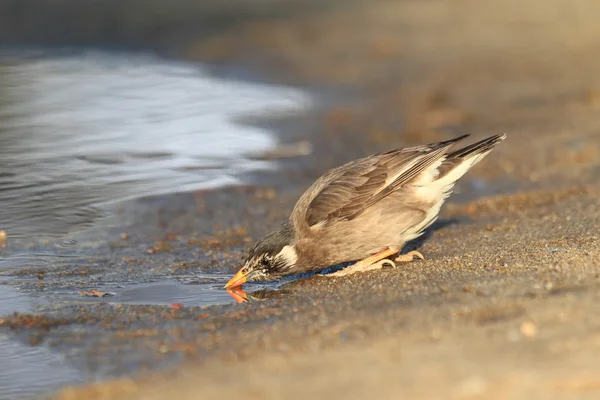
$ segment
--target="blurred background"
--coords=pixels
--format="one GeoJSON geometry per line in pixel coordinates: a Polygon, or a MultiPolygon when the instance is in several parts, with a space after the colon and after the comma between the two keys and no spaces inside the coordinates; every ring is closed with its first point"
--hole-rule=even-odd
{"type": "MultiPolygon", "coordinates": [[[[535,205],[573,196],[588,196],[597,185],[600,168],[600,73],[600,3],[593,0],[395,0],[230,0],[226,1],[160,0],[3,0],[0,4],[0,298],[1,316],[15,312],[51,315],[58,310],[71,319],[88,289],[99,288],[114,296],[116,303],[201,306],[234,302],[221,288],[251,241],[286,218],[295,200],[312,181],[332,166],[385,149],[449,139],[460,134],[473,133],[476,138],[505,131],[509,139],[462,183],[452,201],[463,205],[475,199],[532,191],[550,193],[535,205]]],[[[12,361],[0,365],[0,398],[35,395],[67,385],[129,374],[147,362],[157,369],[181,359],[182,350],[151,354],[139,349],[131,357],[99,358],[84,352],[95,344],[91,338],[72,348],[61,341],[71,333],[62,332],[53,351],[21,341],[0,335],[0,358],[12,361]],[[36,386],[20,376],[40,375],[36,386]]],[[[596,219],[584,214],[574,218],[582,230],[596,219]]],[[[266,285],[254,290],[275,290],[281,287],[266,285]]],[[[540,231],[536,237],[548,240],[550,234],[540,231]]],[[[119,346],[106,351],[121,355],[119,346]]]]}
{"type": "MultiPolygon", "coordinates": [[[[433,1],[322,2],[307,0],[205,1],[147,1],[142,8],[137,1],[7,1],[0,3],[0,54],[1,172],[0,221],[14,240],[28,241],[51,237],[63,246],[71,243],[66,234],[91,225],[105,214],[102,204],[143,196],[221,186],[238,182],[241,173],[274,167],[261,156],[286,140],[255,121],[259,116],[278,119],[312,109],[313,115],[326,114],[323,122],[292,121],[286,131],[296,131],[298,140],[283,152],[305,156],[321,129],[353,130],[352,141],[321,148],[333,165],[352,156],[392,146],[439,140],[445,131],[450,136],[475,128],[521,130],[544,107],[557,107],[568,100],[597,105],[596,43],[598,6],[592,1],[567,2],[558,0],[479,4],[469,0],[433,1]],[[517,122],[504,117],[509,111],[517,122]]],[[[553,123],[547,118],[537,125],[553,123]]]]}

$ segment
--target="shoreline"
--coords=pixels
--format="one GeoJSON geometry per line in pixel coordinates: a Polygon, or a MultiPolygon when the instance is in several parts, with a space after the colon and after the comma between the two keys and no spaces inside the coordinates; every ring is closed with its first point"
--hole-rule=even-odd
{"type": "MultiPolygon", "coordinates": [[[[167,307],[114,306],[109,304],[51,310],[45,316],[79,317],[59,326],[57,318],[23,327],[11,320],[21,335],[71,350],[95,347],[98,353],[81,353],[80,363],[103,357],[116,372],[123,353],[143,356],[150,368],[177,354],[187,361],[171,370],[74,388],[65,388],[55,398],[156,398],[175,393],[182,399],[227,394],[242,398],[303,398],[307,390],[319,397],[363,398],[367,395],[383,397],[477,399],[551,397],[556,394],[594,398],[600,388],[594,362],[599,353],[595,329],[600,323],[597,307],[600,248],[596,229],[600,224],[597,173],[600,169],[594,92],[600,83],[595,75],[574,73],[598,68],[599,61],[587,54],[598,41],[588,13],[551,25],[566,1],[533,2],[546,8],[544,15],[516,3],[495,3],[491,14],[475,1],[466,1],[454,9],[448,2],[375,2],[371,7],[318,16],[246,25],[188,48],[196,60],[225,60],[243,48],[256,50],[246,66],[261,60],[278,71],[271,79],[317,85],[324,81],[360,96],[296,120],[280,122],[314,143],[315,152],[302,160],[284,160],[272,187],[237,187],[201,194],[204,212],[189,207],[199,201],[190,194],[145,200],[131,231],[153,234],[131,239],[136,260],[119,266],[126,250],[118,248],[95,276],[123,279],[122,267],[157,278],[147,268],[181,265],[181,269],[232,272],[248,237],[253,239],[286,217],[302,188],[329,168],[385,148],[445,139],[466,131],[476,132],[474,140],[491,132],[508,131],[508,139],[465,177],[463,202],[451,201],[443,208],[440,225],[418,245],[427,260],[392,269],[335,279],[315,276],[287,284],[283,296],[242,305],[174,310],[167,307]],[[169,232],[184,232],[169,251],[141,255],[154,238],[169,232]],[[209,249],[208,240],[221,240],[211,259],[189,260],[191,246],[209,249]],[[478,195],[478,190],[504,182],[516,189],[478,195]],[[70,334],[83,326],[90,327],[78,342],[70,334]],[[245,234],[227,233],[225,227],[243,226],[245,234]],[[188,244],[195,229],[206,240],[188,244]],[[361,33],[350,29],[359,21],[365,26],[361,33]],[[218,229],[210,224],[211,218],[223,225],[218,229]]],[[[590,2],[580,1],[577,10],[594,7],[590,2]]]]}

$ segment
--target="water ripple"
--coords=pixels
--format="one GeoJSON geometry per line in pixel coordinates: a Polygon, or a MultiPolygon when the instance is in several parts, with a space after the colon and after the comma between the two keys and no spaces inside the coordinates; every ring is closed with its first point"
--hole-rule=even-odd
{"type": "MultiPolygon", "coordinates": [[[[252,159],[246,155],[269,150],[275,145],[272,135],[260,128],[233,123],[237,117],[278,112],[295,112],[309,105],[309,98],[299,90],[214,78],[195,65],[167,62],[151,57],[83,53],[60,57],[30,57],[0,61],[0,229],[7,232],[9,240],[16,238],[34,243],[44,240],[65,240],[68,234],[96,224],[105,217],[106,203],[144,196],[213,187],[237,183],[237,173],[253,169],[272,168],[271,162],[252,159]]],[[[69,247],[75,243],[62,242],[69,247]]]]}

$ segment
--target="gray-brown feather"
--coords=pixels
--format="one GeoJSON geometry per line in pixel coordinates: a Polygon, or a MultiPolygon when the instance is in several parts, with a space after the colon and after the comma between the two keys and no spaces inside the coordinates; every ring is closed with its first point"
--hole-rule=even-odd
{"type": "Polygon", "coordinates": [[[313,184],[300,199],[294,209],[292,222],[296,229],[303,230],[315,225],[333,220],[351,220],[361,215],[364,211],[399,189],[417,176],[445,154],[448,149],[468,135],[444,142],[409,148],[391,150],[349,163],[328,172],[313,184]]]}
{"type": "Polygon", "coordinates": [[[296,245],[297,250],[300,257],[296,266],[299,271],[316,270],[341,263],[361,259],[390,247],[395,247],[399,251],[404,244],[403,238],[405,232],[418,225],[425,219],[430,206],[430,202],[423,203],[416,199],[409,197],[410,193],[400,189],[382,200],[377,207],[373,207],[366,210],[358,217],[350,220],[337,221],[309,231],[296,245]]]}
{"type": "Polygon", "coordinates": [[[438,179],[442,178],[467,159],[490,151],[500,142],[506,138],[506,134],[498,134],[448,154],[444,161],[438,169],[439,172],[438,179]]]}

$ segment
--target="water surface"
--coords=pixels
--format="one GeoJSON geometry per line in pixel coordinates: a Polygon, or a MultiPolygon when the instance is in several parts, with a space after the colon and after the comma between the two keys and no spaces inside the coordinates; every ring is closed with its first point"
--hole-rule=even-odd
{"type": "MultiPolygon", "coordinates": [[[[246,171],[273,167],[269,162],[255,159],[254,155],[274,148],[275,140],[272,134],[258,127],[237,123],[240,117],[299,111],[310,103],[304,92],[295,89],[217,78],[206,73],[201,66],[165,61],[151,56],[87,52],[57,56],[13,54],[0,59],[0,228],[7,232],[12,243],[30,242],[47,244],[46,240],[60,241],[69,233],[89,227],[106,215],[102,205],[144,196],[215,187],[239,183],[238,175],[246,171]]],[[[0,260],[0,269],[19,265],[19,259],[0,260]]]]}
{"type": "MultiPolygon", "coordinates": [[[[13,400],[28,399],[46,394],[65,385],[83,381],[83,373],[68,365],[63,354],[53,352],[48,348],[41,346],[31,346],[4,332],[0,332],[0,400],[13,400]]],[[[36,298],[18,292],[1,282],[5,279],[0,278],[0,317],[17,312],[24,313],[33,312],[39,303],[44,303],[44,299],[36,298]]]]}

